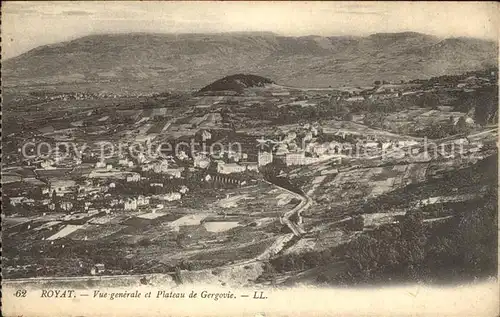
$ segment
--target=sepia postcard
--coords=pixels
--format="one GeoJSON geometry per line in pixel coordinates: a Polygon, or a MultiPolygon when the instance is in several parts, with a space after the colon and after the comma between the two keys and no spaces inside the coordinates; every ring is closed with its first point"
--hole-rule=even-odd
{"type": "Polygon", "coordinates": [[[2,315],[7,317],[184,316],[280,317],[291,316],[499,316],[498,247],[498,78],[500,5],[495,2],[418,2],[198,1],[6,1],[1,7],[1,89],[2,315]]]}

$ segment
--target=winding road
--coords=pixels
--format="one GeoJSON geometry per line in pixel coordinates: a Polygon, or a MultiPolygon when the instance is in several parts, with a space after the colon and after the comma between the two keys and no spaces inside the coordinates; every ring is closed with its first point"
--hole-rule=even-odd
{"type": "Polygon", "coordinates": [[[300,238],[306,233],[302,226],[302,220],[301,213],[310,207],[312,203],[312,199],[308,196],[304,194],[304,195],[299,194],[281,186],[275,183],[270,182],[268,181],[264,181],[275,186],[285,191],[291,195],[295,198],[301,201],[298,205],[291,210],[286,212],[280,217],[280,221],[284,224],[287,225],[294,234],[296,236],[300,238]],[[297,222],[293,222],[290,218],[295,214],[297,215],[297,222]]]}

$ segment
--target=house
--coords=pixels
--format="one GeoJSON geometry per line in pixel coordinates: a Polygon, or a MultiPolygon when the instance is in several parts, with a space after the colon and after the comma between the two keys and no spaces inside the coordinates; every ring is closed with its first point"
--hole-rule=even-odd
{"type": "Polygon", "coordinates": [[[35,202],[35,200],[31,198],[25,198],[27,199],[23,200],[23,203],[29,206],[34,206],[35,202]]]}
{"type": "Polygon", "coordinates": [[[72,180],[55,180],[50,182],[50,188],[51,192],[55,191],[57,196],[62,196],[66,194],[71,192],[76,191],[76,182],[72,180]]]}
{"type": "Polygon", "coordinates": [[[63,201],[65,202],[61,202],[60,207],[63,210],[68,212],[72,210],[73,208],[73,203],[69,201],[63,201]]]}
{"type": "Polygon", "coordinates": [[[184,194],[188,192],[189,190],[189,188],[187,186],[183,185],[182,185],[179,191],[181,194],[184,194]]]}
{"type": "Polygon", "coordinates": [[[242,166],[238,164],[234,163],[227,163],[220,161],[217,166],[217,172],[221,174],[225,174],[238,173],[244,172],[246,170],[245,166],[242,166]]]}
{"type": "Polygon", "coordinates": [[[211,133],[205,130],[203,130],[202,133],[201,138],[202,136],[202,141],[204,142],[211,139],[212,137],[211,133]]]}
{"type": "Polygon", "coordinates": [[[167,169],[164,173],[171,176],[175,178],[181,178],[181,175],[184,170],[184,168],[170,168],[172,169],[167,169]]]}
{"type": "Polygon", "coordinates": [[[362,96],[351,96],[353,97],[349,97],[345,99],[345,101],[352,102],[359,101],[363,101],[364,99],[364,97],[362,96]]]}
{"type": "Polygon", "coordinates": [[[143,153],[139,153],[137,159],[138,163],[141,164],[142,164],[146,162],[146,158],[144,154],[143,153]]]}
{"type": "Polygon", "coordinates": [[[285,157],[285,162],[287,166],[296,165],[304,165],[305,163],[305,153],[303,152],[300,152],[296,153],[287,153],[285,157]]]}
{"type": "Polygon", "coordinates": [[[318,134],[318,129],[316,127],[312,127],[311,130],[312,136],[317,136],[318,134]]]}
{"type": "Polygon", "coordinates": [[[46,169],[54,169],[56,168],[52,165],[56,163],[54,161],[49,159],[50,160],[45,160],[41,162],[41,168],[46,169]]]}
{"type": "Polygon", "coordinates": [[[210,164],[210,159],[205,156],[201,155],[198,155],[193,158],[193,163],[194,167],[202,168],[203,169],[207,168],[210,164]]]}
{"type": "Polygon", "coordinates": [[[137,205],[140,206],[146,206],[150,204],[150,198],[142,195],[140,195],[139,197],[138,195],[137,201],[137,205]]]}
{"type": "Polygon", "coordinates": [[[177,153],[177,158],[180,160],[185,160],[189,158],[189,156],[183,151],[179,151],[178,155],[177,153]]]}
{"type": "Polygon", "coordinates": [[[272,162],[273,160],[273,156],[272,152],[260,152],[259,150],[258,157],[258,165],[260,166],[264,166],[272,162]]]}
{"type": "Polygon", "coordinates": [[[19,196],[21,197],[10,197],[10,204],[13,206],[15,206],[20,204],[27,198],[23,196],[19,196]]]}
{"type": "Polygon", "coordinates": [[[176,192],[172,192],[167,194],[154,196],[160,200],[173,201],[181,199],[181,193],[176,192]]]}
{"type": "Polygon", "coordinates": [[[379,143],[377,142],[367,142],[363,145],[367,148],[377,148],[379,145],[379,143]]]}
{"type": "Polygon", "coordinates": [[[246,167],[247,172],[248,171],[257,171],[258,173],[259,167],[258,162],[246,162],[242,164],[246,167]]]}
{"type": "Polygon", "coordinates": [[[95,264],[91,269],[90,271],[91,275],[96,275],[101,274],[105,272],[105,266],[106,265],[98,263],[100,264],[95,264]]]}
{"type": "Polygon", "coordinates": [[[144,171],[149,171],[154,170],[155,165],[153,164],[148,164],[141,166],[141,170],[144,171]]]}
{"type": "Polygon", "coordinates": [[[239,162],[242,158],[242,154],[236,151],[230,150],[229,151],[228,149],[227,154],[228,159],[231,159],[235,161],[235,162],[239,162]]]}
{"type": "Polygon", "coordinates": [[[289,152],[288,149],[287,145],[284,143],[280,143],[276,151],[275,155],[279,156],[283,156],[289,152]]]}
{"type": "Polygon", "coordinates": [[[135,199],[130,199],[126,201],[125,201],[124,205],[124,209],[127,210],[136,210],[138,206],[137,201],[137,199],[133,198],[135,199]]]}
{"type": "Polygon", "coordinates": [[[118,165],[125,167],[130,167],[130,168],[134,166],[134,163],[133,162],[128,160],[129,159],[121,159],[118,161],[118,165]]]}
{"type": "Polygon", "coordinates": [[[164,173],[168,170],[169,166],[169,164],[167,160],[163,160],[153,165],[153,171],[156,173],[164,173]]]}
{"type": "MultiPolygon", "coordinates": [[[[329,144],[327,143],[321,143],[323,144],[318,144],[318,145],[313,147],[312,150],[313,153],[319,156],[320,156],[326,153],[329,149],[329,144]]],[[[296,154],[295,152],[294,154],[296,154]]]]}
{"type": "Polygon", "coordinates": [[[129,182],[136,182],[140,181],[141,177],[138,173],[135,173],[129,176],[127,176],[126,181],[129,182]]]}

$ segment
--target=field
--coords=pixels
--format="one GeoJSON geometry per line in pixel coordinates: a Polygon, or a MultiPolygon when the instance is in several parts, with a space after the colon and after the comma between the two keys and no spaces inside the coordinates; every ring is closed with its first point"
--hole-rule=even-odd
{"type": "MultiPolygon", "coordinates": [[[[26,250],[24,261],[29,261],[34,265],[52,256],[61,255],[62,249],[74,252],[71,262],[65,265],[66,258],[59,259],[57,275],[73,275],[82,271],[72,269],[70,264],[80,260],[86,268],[93,259],[101,259],[111,271],[117,273],[125,269],[120,263],[112,262],[114,257],[121,255],[127,259],[127,269],[131,265],[138,271],[144,270],[149,273],[169,271],[182,263],[183,267],[192,269],[217,266],[224,263],[251,259],[258,256],[274,243],[277,236],[275,229],[279,224],[278,218],[284,207],[291,209],[293,205],[283,205],[284,192],[265,183],[230,190],[224,190],[215,196],[200,201],[197,209],[175,206],[175,212],[168,212],[177,202],[171,202],[171,207],[167,206],[160,212],[135,212],[108,214],[100,213],[91,216],[83,213],[83,218],[54,215],[24,218],[9,217],[4,235],[6,247],[20,239],[25,239],[21,246],[21,250],[26,250]],[[31,248],[38,248],[40,255],[35,257],[28,255],[31,248]],[[114,252],[115,256],[109,258],[103,255],[114,252]],[[26,230],[19,232],[20,226],[24,226],[26,230]],[[159,263],[152,266],[151,261],[159,263]],[[73,224],[78,220],[81,224],[73,224]]],[[[6,276],[15,276],[21,272],[16,269],[6,271],[6,276]]],[[[46,270],[51,271],[50,263],[46,270]]]]}

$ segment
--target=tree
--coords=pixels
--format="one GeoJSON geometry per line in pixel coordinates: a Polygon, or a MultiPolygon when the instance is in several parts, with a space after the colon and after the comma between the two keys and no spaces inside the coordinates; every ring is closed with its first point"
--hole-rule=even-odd
{"type": "Polygon", "coordinates": [[[466,120],[464,116],[461,116],[455,125],[454,129],[456,134],[463,133],[464,133],[468,131],[466,120]]]}
{"type": "Polygon", "coordinates": [[[343,120],[347,121],[351,121],[353,120],[353,116],[352,113],[349,112],[347,113],[343,116],[343,120]]]}

